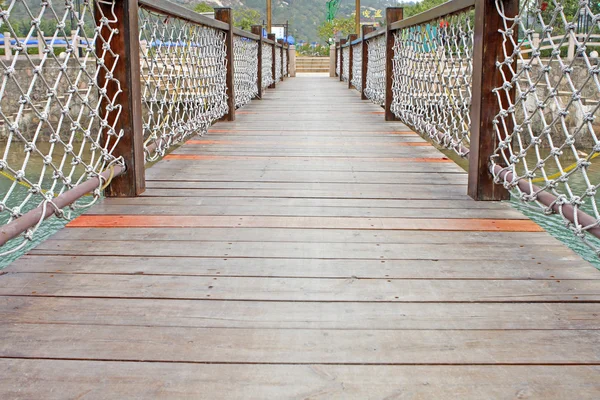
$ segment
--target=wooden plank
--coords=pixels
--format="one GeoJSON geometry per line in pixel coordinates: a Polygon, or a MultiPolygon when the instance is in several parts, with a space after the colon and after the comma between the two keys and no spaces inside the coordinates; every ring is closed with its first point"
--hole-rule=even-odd
{"type": "Polygon", "coordinates": [[[34,296],[117,298],[156,298],[160,299],[274,301],[349,302],[412,302],[417,303],[440,302],[482,302],[491,303],[514,302],[600,302],[600,280],[431,280],[350,279],[278,278],[265,278],[177,276],[113,275],[33,274],[6,274],[2,277],[3,285],[0,289],[0,295],[23,296],[27,295],[34,296]]]}
{"type": "Polygon", "coordinates": [[[597,348],[600,341],[600,330],[558,331],[528,330],[511,331],[483,330],[324,330],[185,328],[44,324],[2,324],[0,328],[0,358],[45,358],[98,360],[161,361],[167,362],[180,361],[198,363],[227,363],[330,364],[439,364],[532,365],[599,364],[600,358],[597,348]]]}
{"type": "MultiPolygon", "coordinates": [[[[509,279],[532,280],[552,280],[581,279],[596,280],[600,279],[598,271],[590,265],[558,260],[544,260],[533,262],[529,260],[513,260],[509,261],[487,260],[483,263],[479,260],[378,260],[263,258],[185,257],[170,256],[160,257],[134,256],[104,256],[100,258],[93,256],[28,255],[21,258],[5,270],[9,272],[20,273],[40,272],[52,274],[67,273],[94,274],[169,275],[222,277],[285,277],[367,279],[463,279],[498,280],[509,279]]],[[[195,242],[201,246],[203,242],[195,242]]]]}
{"type": "Polygon", "coordinates": [[[118,215],[122,214],[129,215],[169,215],[180,216],[184,215],[199,216],[219,216],[224,215],[247,216],[299,216],[312,217],[316,216],[329,217],[345,217],[352,218],[361,217],[384,218],[425,218],[430,219],[434,218],[449,219],[497,219],[528,220],[525,216],[515,210],[467,209],[416,209],[403,208],[399,209],[387,208],[358,208],[328,207],[324,208],[316,207],[280,207],[253,205],[247,206],[200,206],[194,207],[168,206],[154,206],[140,207],[136,205],[116,205],[104,204],[97,207],[86,215],[100,215],[105,214],[118,215]]]}
{"type": "Polygon", "coordinates": [[[25,297],[0,297],[0,316],[4,324],[51,324],[215,328],[272,329],[413,330],[460,329],[467,330],[582,330],[600,330],[600,319],[592,317],[597,311],[597,304],[554,303],[363,303],[220,301],[133,299],[101,299],[93,298],[25,297]]]}
{"type": "Polygon", "coordinates": [[[180,398],[197,399],[206,397],[250,400],[284,398],[305,398],[324,397],[334,399],[394,398],[403,393],[409,393],[412,399],[428,399],[459,398],[463,400],[480,400],[483,393],[491,399],[511,399],[518,396],[554,400],[569,399],[576,393],[578,399],[597,399],[600,395],[600,385],[597,379],[600,368],[596,366],[369,366],[347,365],[253,365],[148,363],[46,360],[0,359],[0,395],[5,398],[37,398],[40,392],[48,400],[80,397],[83,393],[86,397],[97,399],[133,398],[142,399],[169,399],[180,398]],[[96,376],[106,377],[101,382],[96,376]]]}
{"type": "Polygon", "coordinates": [[[291,228],[343,229],[412,230],[445,231],[495,231],[538,232],[543,231],[541,227],[529,220],[457,219],[390,218],[299,217],[241,216],[212,216],[200,217],[196,216],[128,215],[82,215],[69,223],[68,227],[152,227],[156,228],[167,227],[185,228],[204,227],[258,227],[291,228]]]}

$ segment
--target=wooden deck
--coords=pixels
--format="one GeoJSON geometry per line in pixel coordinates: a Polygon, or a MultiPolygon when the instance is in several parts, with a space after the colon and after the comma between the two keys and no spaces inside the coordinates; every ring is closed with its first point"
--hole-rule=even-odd
{"type": "Polygon", "coordinates": [[[148,189],[141,198],[105,200],[8,268],[0,279],[0,399],[151,399],[155,398],[222,399],[600,399],[600,272],[506,204],[471,201],[466,195],[466,174],[403,124],[384,122],[382,112],[333,79],[313,76],[288,80],[238,113],[237,122],[216,124],[208,136],[193,139],[148,171],[148,189]]]}

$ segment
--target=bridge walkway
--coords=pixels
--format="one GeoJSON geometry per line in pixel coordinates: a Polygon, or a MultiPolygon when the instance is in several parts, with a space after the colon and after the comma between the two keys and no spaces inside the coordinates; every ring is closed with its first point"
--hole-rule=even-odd
{"type": "Polygon", "coordinates": [[[401,123],[385,123],[380,109],[333,79],[313,75],[288,80],[239,112],[235,123],[217,123],[207,136],[192,139],[148,170],[148,190],[139,198],[106,199],[6,269],[0,281],[0,398],[191,398],[432,399],[533,398],[600,398],[600,317],[600,272],[506,203],[474,202],[466,194],[466,173],[401,123]]]}

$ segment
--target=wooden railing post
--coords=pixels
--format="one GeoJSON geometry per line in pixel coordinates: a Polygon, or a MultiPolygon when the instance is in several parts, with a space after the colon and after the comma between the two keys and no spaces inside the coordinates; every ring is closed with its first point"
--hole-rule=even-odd
{"type": "Polygon", "coordinates": [[[281,74],[281,81],[285,80],[284,79],[284,64],[283,66],[284,60],[283,54],[284,48],[284,41],[283,39],[279,39],[278,38],[277,43],[281,44],[280,52],[281,62],[280,70],[281,74]]]}
{"type": "Polygon", "coordinates": [[[343,46],[347,43],[347,39],[341,39],[340,42],[340,49],[339,47],[340,55],[340,67],[339,80],[343,83],[344,63],[348,61],[344,60],[344,55],[343,46]]]}
{"type": "Polygon", "coordinates": [[[257,79],[258,91],[257,98],[262,99],[263,92],[262,89],[262,50],[263,46],[262,33],[262,29],[263,29],[262,25],[254,25],[250,28],[252,33],[259,36],[258,47],[258,62],[257,79]]]}
{"type": "Polygon", "coordinates": [[[361,96],[361,100],[368,100],[365,94],[366,86],[367,82],[368,62],[368,46],[365,40],[365,36],[375,30],[374,26],[370,25],[362,25],[362,37],[361,50],[362,54],[361,79],[361,86],[360,90],[361,96]]]}
{"type": "Polygon", "coordinates": [[[277,48],[276,43],[276,38],[275,34],[271,33],[268,33],[267,38],[272,41],[274,42],[274,43],[272,47],[272,73],[273,83],[268,87],[273,89],[276,88],[276,53],[277,48]]]}
{"type": "Polygon", "coordinates": [[[115,62],[115,58],[111,52],[119,57],[116,66],[112,72],[112,80],[107,76],[108,72],[102,68],[98,75],[98,83],[101,88],[106,84],[106,98],[111,99],[115,98],[115,103],[121,107],[120,113],[115,110],[106,101],[102,102],[101,111],[109,126],[114,126],[115,131],[124,133],[113,152],[114,157],[123,157],[127,171],[113,179],[105,191],[105,195],[111,197],[134,197],[145,191],[145,173],[142,116],[141,74],[139,50],[138,5],[138,0],[123,0],[115,2],[96,2],[95,7],[95,18],[97,26],[102,26],[103,15],[114,16],[117,22],[109,24],[111,29],[102,29],[101,34],[105,41],[110,43],[111,51],[103,55],[103,40],[98,38],[95,46],[96,52],[110,71],[115,62]],[[109,38],[112,29],[117,29],[119,33],[109,38]],[[118,121],[114,123],[118,113],[118,121]]]}
{"type": "MultiPolygon", "coordinates": [[[[472,88],[471,125],[469,160],[468,192],[469,196],[476,200],[501,200],[510,198],[508,191],[501,185],[495,184],[489,168],[490,157],[493,153],[498,143],[493,122],[500,110],[497,96],[492,90],[503,85],[502,75],[496,66],[496,61],[504,61],[503,42],[503,37],[498,31],[502,26],[502,17],[498,12],[496,6],[496,0],[477,0],[475,9],[472,88]]],[[[503,0],[505,17],[511,18],[517,15],[519,6],[518,0],[503,0]]],[[[510,55],[513,49],[507,49],[510,55]]],[[[511,76],[506,70],[507,76],[511,76]]]]}
{"type": "Polygon", "coordinates": [[[385,70],[386,74],[385,93],[385,121],[394,121],[397,119],[391,109],[393,98],[393,94],[392,89],[393,79],[394,33],[391,29],[392,23],[399,21],[403,19],[403,8],[399,7],[390,7],[386,9],[386,24],[387,28],[386,33],[386,65],[385,70]]]}
{"type": "Polygon", "coordinates": [[[352,73],[354,61],[353,58],[352,42],[356,40],[359,36],[356,34],[350,34],[348,39],[349,43],[349,61],[348,59],[349,67],[349,71],[348,88],[351,89],[352,85],[353,71],[352,73]]]}
{"type": "Polygon", "coordinates": [[[226,58],[227,62],[226,83],[227,88],[226,91],[227,96],[228,112],[223,116],[221,120],[228,121],[235,121],[235,95],[234,72],[235,65],[234,64],[234,52],[233,17],[231,8],[214,8],[214,18],[229,25],[229,30],[227,31],[225,40],[226,44],[226,58]]]}

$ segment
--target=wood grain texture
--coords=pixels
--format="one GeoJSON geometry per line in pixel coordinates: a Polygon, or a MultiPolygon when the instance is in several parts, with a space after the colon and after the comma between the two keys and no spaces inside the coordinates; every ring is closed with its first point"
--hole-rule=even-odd
{"type": "Polygon", "coordinates": [[[467,173],[399,122],[385,123],[379,107],[366,103],[335,78],[301,77],[284,81],[244,108],[233,122],[219,122],[206,137],[194,138],[147,171],[147,191],[141,197],[105,199],[0,274],[0,398],[196,399],[380,399],[384,398],[433,399],[599,399],[600,333],[600,272],[504,202],[474,202],[467,194],[467,173]]]}

